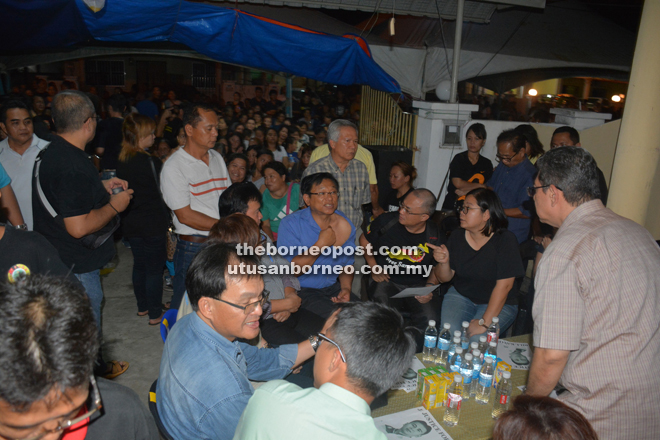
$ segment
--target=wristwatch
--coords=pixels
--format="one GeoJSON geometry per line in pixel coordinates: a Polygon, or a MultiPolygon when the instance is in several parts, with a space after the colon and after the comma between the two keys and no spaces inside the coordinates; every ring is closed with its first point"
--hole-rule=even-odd
{"type": "Polygon", "coordinates": [[[484,327],[488,328],[488,327],[485,323],[484,319],[483,318],[478,321],[478,325],[484,327]]]}
{"type": "Polygon", "coordinates": [[[319,337],[316,335],[310,335],[308,339],[314,351],[315,352],[316,352],[319,346],[320,340],[319,342],[319,337]]]}
{"type": "Polygon", "coordinates": [[[21,225],[16,225],[15,228],[16,229],[27,231],[28,229],[27,224],[19,224],[21,225]]]}

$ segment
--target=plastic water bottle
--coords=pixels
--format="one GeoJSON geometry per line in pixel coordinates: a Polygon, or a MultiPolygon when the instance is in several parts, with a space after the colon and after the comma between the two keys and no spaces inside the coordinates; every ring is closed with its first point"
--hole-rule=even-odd
{"type": "Polygon", "coordinates": [[[476,385],[476,394],[475,399],[477,403],[486,405],[489,402],[493,379],[494,371],[494,365],[492,357],[485,357],[483,365],[480,372],[478,381],[476,385]]]}
{"type": "Polygon", "coordinates": [[[439,335],[436,353],[435,363],[438,364],[446,364],[446,363],[451,342],[451,334],[450,330],[451,324],[446,322],[443,326],[443,329],[439,335]]]}
{"type": "Polygon", "coordinates": [[[493,363],[495,363],[497,358],[497,343],[492,341],[491,341],[487,350],[485,354],[484,353],[484,357],[490,357],[493,359],[493,363]]]}
{"type": "MultiPolygon", "coordinates": [[[[464,321],[462,322],[461,343],[462,347],[465,352],[469,349],[469,339],[467,331],[469,326],[469,322],[468,321],[464,321]]],[[[464,386],[465,388],[465,383],[464,386]]]]}
{"type": "Polygon", "coordinates": [[[456,347],[460,347],[460,335],[458,338],[456,337],[453,338],[448,351],[447,362],[447,366],[449,369],[449,363],[453,356],[454,356],[456,347]]]}
{"type": "Polygon", "coordinates": [[[476,342],[471,342],[470,345],[469,351],[472,352],[477,349],[478,349],[478,343],[476,342]]]}
{"type": "Polygon", "coordinates": [[[470,389],[470,397],[475,397],[476,396],[478,380],[482,365],[481,352],[477,349],[472,350],[473,360],[473,370],[472,381],[470,389]]]}
{"type": "Polygon", "coordinates": [[[447,426],[454,426],[458,424],[459,420],[462,401],[463,390],[462,383],[463,378],[459,375],[454,375],[454,382],[451,384],[447,394],[446,406],[443,421],[447,426]]]}
{"type": "Polygon", "coordinates": [[[494,341],[497,343],[499,340],[499,335],[500,331],[499,324],[499,319],[498,317],[494,317],[487,331],[487,342],[491,342],[494,341]]]}
{"type": "Polygon", "coordinates": [[[438,336],[438,332],[435,326],[435,320],[430,320],[427,328],[425,332],[425,335],[423,351],[423,362],[433,362],[438,336]]]}
{"type": "Polygon", "coordinates": [[[511,374],[509,371],[504,371],[502,374],[502,378],[497,386],[494,404],[493,406],[492,417],[496,420],[500,415],[508,410],[510,405],[512,391],[511,374]]]}
{"type": "Polygon", "coordinates": [[[479,343],[478,348],[481,352],[482,362],[486,351],[488,347],[487,336],[483,335],[479,337],[479,343]]]}
{"type": "Polygon", "coordinates": [[[458,372],[462,364],[463,356],[463,352],[462,348],[460,345],[456,346],[455,353],[451,359],[448,366],[450,371],[453,372],[458,372]]]}
{"type": "Polygon", "coordinates": [[[473,355],[469,353],[465,354],[459,370],[461,375],[463,376],[463,401],[468,400],[470,397],[471,386],[473,373],[473,362],[472,364],[473,355]]]}

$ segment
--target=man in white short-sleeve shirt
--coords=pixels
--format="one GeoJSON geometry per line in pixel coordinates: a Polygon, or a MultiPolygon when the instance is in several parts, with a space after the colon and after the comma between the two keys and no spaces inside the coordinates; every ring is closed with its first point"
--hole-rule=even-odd
{"type": "Polygon", "coordinates": [[[183,121],[186,138],[186,144],[172,155],[164,165],[161,174],[161,188],[165,202],[174,213],[173,219],[178,239],[174,259],[173,295],[170,307],[177,309],[185,290],[185,276],[190,263],[208,237],[208,232],[219,218],[218,203],[220,195],[228,186],[229,182],[227,170],[222,156],[213,149],[218,135],[217,128],[218,119],[214,109],[204,104],[196,104],[184,109],[183,121]]]}

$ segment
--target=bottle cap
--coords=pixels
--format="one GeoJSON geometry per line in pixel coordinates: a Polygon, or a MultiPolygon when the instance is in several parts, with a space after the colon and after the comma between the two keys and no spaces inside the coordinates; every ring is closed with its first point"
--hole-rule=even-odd
{"type": "Polygon", "coordinates": [[[463,353],[463,351],[462,347],[458,346],[457,346],[455,350],[455,354],[456,353],[460,354],[463,353]]]}
{"type": "Polygon", "coordinates": [[[457,374],[455,375],[454,376],[454,382],[459,383],[461,383],[463,379],[461,375],[457,374]]]}
{"type": "Polygon", "coordinates": [[[473,359],[473,355],[469,353],[465,354],[465,360],[467,361],[471,361],[473,359]]]}
{"type": "Polygon", "coordinates": [[[462,327],[466,327],[465,328],[469,327],[469,322],[467,321],[463,321],[462,323],[462,327]]]}
{"type": "Polygon", "coordinates": [[[489,346],[494,347],[498,346],[497,345],[497,342],[493,341],[492,340],[489,344],[489,346]]]}
{"type": "Polygon", "coordinates": [[[471,341],[470,346],[473,350],[477,348],[478,347],[478,343],[476,342],[472,342],[471,341]]]}
{"type": "Polygon", "coordinates": [[[499,323],[499,318],[497,317],[493,317],[492,319],[492,323],[495,324],[499,323]]]}
{"type": "Polygon", "coordinates": [[[507,371],[505,371],[502,373],[502,377],[505,379],[510,379],[511,375],[511,372],[507,371]]]}
{"type": "Polygon", "coordinates": [[[434,320],[430,320],[429,322],[429,326],[433,326],[434,328],[435,324],[436,324],[434,320]]]}
{"type": "Polygon", "coordinates": [[[487,363],[493,363],[493,358],[489,356],[488,356],[484,358],[484,361],[487,363]]]}
{"type": "Polygon", "coordinates": [[[446,329],[449,330],[451,326],[451,324],[450,323],[446,323],[442,326],[446,329]]]}
{"type": "Polygon", "coordinates": [[[454,337],[453,340],[454,343],[456,344],[460,344],[460,337],[454,337]]]}
{"type": "Polygon", "coordinates": [[[477,349],[474,349],[472,353],[475,358],[478,357],[480,357],[481,353],[481,351],[477,349]]]}
{"type": "Polygon", "coordinates": [[[487,337],[485,336],[480,336],[479,339],[480,343],[485,343],[487,341],[487,337]]]}
{"type": "Polygon", "coordinates": [[[454,332],[454,336],[460,338],[461,336],[461,331],[457,330],[455,331],[454,332]]]}

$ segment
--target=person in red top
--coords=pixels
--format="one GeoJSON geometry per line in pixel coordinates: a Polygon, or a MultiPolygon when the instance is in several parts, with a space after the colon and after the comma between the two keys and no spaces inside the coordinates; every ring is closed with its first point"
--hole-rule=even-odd
{"type": "Polygon", "coordinates": [[[99,342],[97,327],[89,300],[81,287],[61,278],[30,275],[14,284],[0,283],[0,302],[4,305],[0,310],[0,422],[0,439],[83,440],[121,439],[126,440],[159,440],[159,434],[152,416],[135,392],[124,386],[92,375],[99,342]]]}

